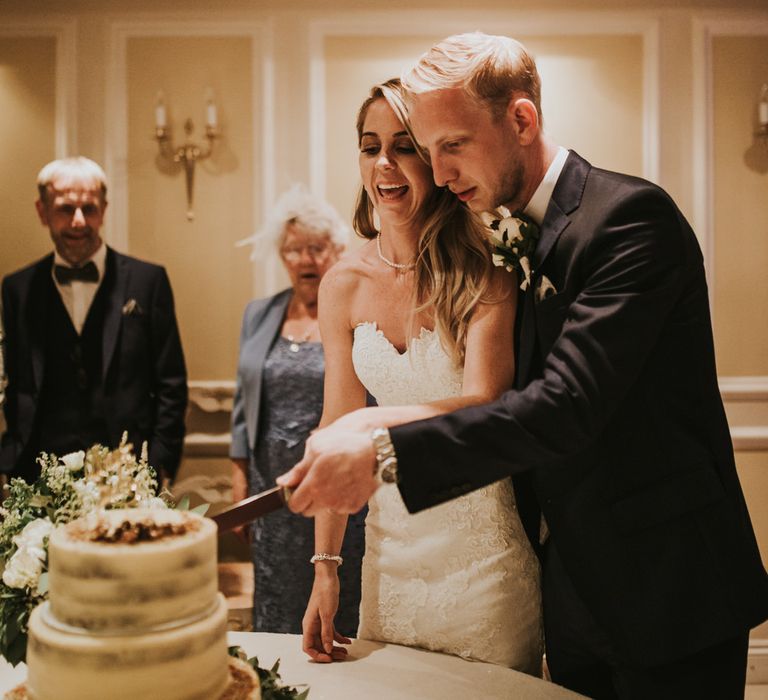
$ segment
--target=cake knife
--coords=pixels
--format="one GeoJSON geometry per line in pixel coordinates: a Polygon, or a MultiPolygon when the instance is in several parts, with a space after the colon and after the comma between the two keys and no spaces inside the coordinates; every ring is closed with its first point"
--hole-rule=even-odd
{"type": "Polygon", "coordinates": [[[211,517],[218,527],[219,533],[226,532],[247,524],[267,514],[280,509],[286,505],[293,490],[287,487],[276,486],[270,489],[240,501],[229,508],[211,517]]]}

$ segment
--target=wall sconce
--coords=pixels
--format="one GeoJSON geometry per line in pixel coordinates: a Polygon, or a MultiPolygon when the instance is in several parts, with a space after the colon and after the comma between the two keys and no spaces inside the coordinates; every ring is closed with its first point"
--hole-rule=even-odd
{"type": "Polygon", "coordinates": [[[768,143],[768,83],[762,84],[760,100],[758,104],[758,127],[755,132],[755,136],[763,139],[765,143],[768,143]]]}
{"type": "Polygon", "coordinates": [[[194,175],[196,163],[211,156],[214,142],[219,136],[217,107],[214,101],[212,92],[209,88],[206,93],[206,115],[205,136],[208,144],[202,148],[190,140],[195,127],[191,118],[187,118],[184,123],[185,142],[182,146],[173,147],[171,128],[168,124],[168,117],[163,93],[159,91],[155,112],[155,137],[158,143],[160,156],[175,163],[181,163],[184,167],[186,183],[187,208],[186,217],[188,221],[194,220],[193,202],[194,196],[194,175]]]}

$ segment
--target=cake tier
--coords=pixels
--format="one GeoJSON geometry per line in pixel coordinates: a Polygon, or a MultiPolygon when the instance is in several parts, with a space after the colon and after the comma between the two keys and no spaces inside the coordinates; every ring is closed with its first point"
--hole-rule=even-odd
{"type": "Polygon", "coordinates": [[[57,620],[69,626],[112,634],[144,630],[166,624],[177,625],[208,610],[214,602],[218,587],[216,560],[217,529],[212,521],[192,513],[169,510],[126,509],[100,512],[75,521],[53,531],[49,543],[49,591],[51,612],[57,620]]]}
{"type": "MultiPolygon", "coordinates": [[[[229,673],[227,687],[218,700],[261,700],[260,684],[258,676],[250,664],[230,656],[228,660],[229,673]]],[[[31,700],[27,690],[27,684],[25,682],[4,693],[3,700],[31,700]]]]}
{"type": "Polygon", "coordinates": [[[201,619],[177,628],[138,635],[103,636],[63,631],[59,629],[47,603],[37,607],[30,616],[27,656],[28,673],[27,688],[29,700],[136,700],[140,698],[161,698],[165,700],[210,700],[221,695],[229,682],[226,635],[227,608],[223,596],[217,594],[212,612],[201,619]]]}

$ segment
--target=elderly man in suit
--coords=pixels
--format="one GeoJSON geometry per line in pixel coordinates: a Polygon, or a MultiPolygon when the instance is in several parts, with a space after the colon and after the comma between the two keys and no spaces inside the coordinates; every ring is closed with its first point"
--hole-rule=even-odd
{"type": "Polygon", "coordinates": [[[5,409],[6,427],[0,451],[0,472],[32,481],[40,472],[35,458],[41,450],[61,455],[98,443],[116,447],[124,430],[137,450],[146,440],[151,465],[171,478],[177,470],[182,451],[187,394],[186,371],[169,280],[163,267],[120,254],[105,245],[100,235],[106,207],[106,178],[99,164],[80,156],[51,162],[38,173],[39,198],[35,204],[41,223],[49,229],[55,251],[36,262],[7,276],[1,283],[7,381],[5,409]]]}
{"type": "MultiPolygon", "coordinates": [[[[491,404],[385,430],[371,425],[363,415],[347,417],[309,439],[305,458],[281,482],[298,487],[290,501],[294,510],[310,514],[327,507],[344,513],[358,508],[378,486],[375,474],[398,486],[408,510],[419,511],[512,473],[517,481],[518,505],[532,535],[537,529],[536,505],[543,509],[551,534],[543,553],[543,595],[548,665],[555,681],[595,698],[742,698],[749,630],[768,616],[768,585],[736,471],[728,427],[719,392],[702,255],[692,230],[668,195],[648,181],[599,169],[547,139],[541,128],[540,83],[533,57],[515,40],[476,33],[447,38],[423,56],[403,80],[411,95],[410,112],[415,136],[430,154],[435,180],[477,212],[503,206],[528,218],[525,246],[512,236],[507,254],[520,256],[535,228],[541,228],[532,255],[518,261],[524,289],[516,387],[491,404]]],[[[515,232],[514,220],[499,227],[515,232]]]]}

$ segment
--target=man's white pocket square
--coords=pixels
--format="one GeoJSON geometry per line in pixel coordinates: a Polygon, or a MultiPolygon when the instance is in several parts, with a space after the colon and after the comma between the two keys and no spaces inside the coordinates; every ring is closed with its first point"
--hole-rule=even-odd
{"type": "Polygon", "coordinates": [[[537,303],[557,294],[558,293],[556,288],[546,275],[542,275],[537,284],[535,290],[535,300],[537,303]]]}
{"type": "Polygon", "coordinates": [[[134,315],[139,316],[144,314],[143,310],[135,298],[131,298],[123,305],[122,310],[122,316],[129,316],[134,315]]]}

